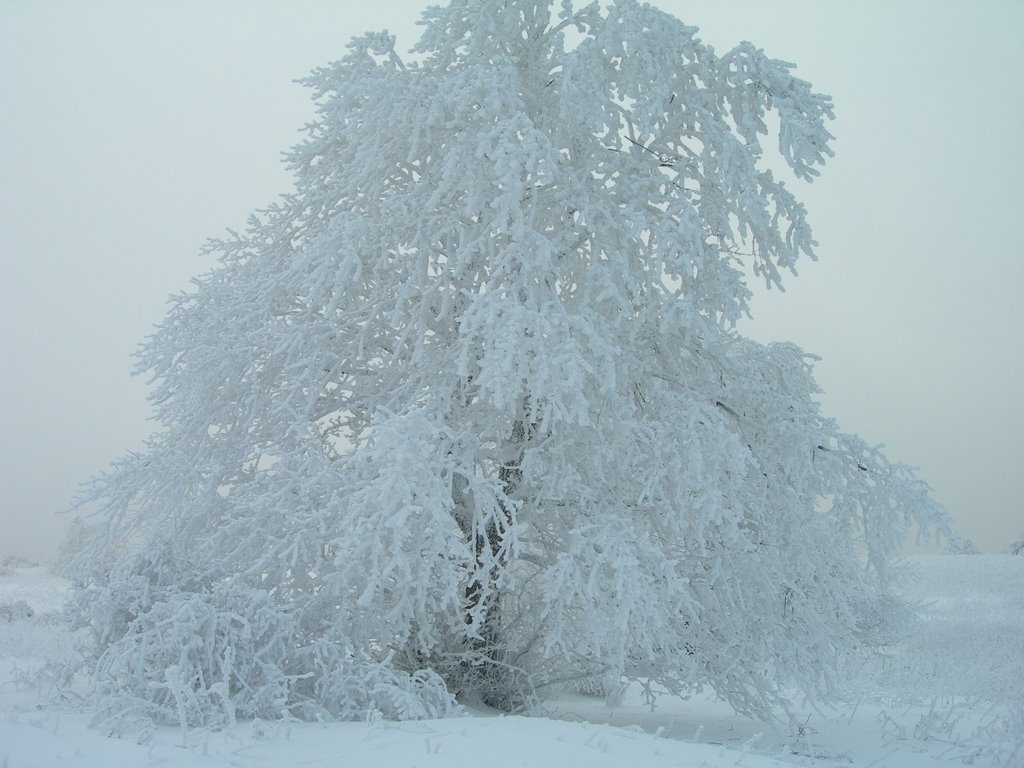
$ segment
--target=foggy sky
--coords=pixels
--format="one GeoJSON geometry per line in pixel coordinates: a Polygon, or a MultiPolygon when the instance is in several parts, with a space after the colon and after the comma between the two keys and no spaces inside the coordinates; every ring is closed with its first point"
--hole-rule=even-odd
{"type": "MultiPolygon", "coordinates": [[[[246,216],[290,189],[279,158],[314,112],[305,90],[291,81],[341,55],[351,35],[385,27],[398,34],[400,50],[413,45],[421,2],[75,2],[0,0],[0,351],[0,435],[0,551],[49,558],[77,487],[152,432],[144,380],[130,377],[132,351],[165,313],[165,299],[213,265],[198,254],[204,240],[244,226],[246,216]]],[[[964,535],[984,551],[1002,551],[1024,531],[1024,508],[1016,485],[1022,462],[1024,367],[1024,249],[1018,227],[1021,205],[1024,48],[1019,40],[1024,4],[991,0],[845,3],[663,0],[654,4],[695,26],[719,52],[748,39],[773,56],[798,63],[797,73],[837,102],[835,157],[815,184],[797,188],[809,209],[821,261],[805,263],[783,293],[759,294],[741,331],[762,341],[791,340],[823,358],[817,368],[824,410],[848,430],[888,446],[889,457],[917,465],[964,535]]]]}

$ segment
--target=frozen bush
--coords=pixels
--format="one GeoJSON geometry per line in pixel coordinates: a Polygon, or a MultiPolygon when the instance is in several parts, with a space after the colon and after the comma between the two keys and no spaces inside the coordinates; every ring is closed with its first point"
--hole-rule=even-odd
{"type": "Polygon", "coordinates": [[[9,554],[0,556],[0,576],[7,576],[12,575],[15,571],[19,569],[37,567],[38,564],[16,555],[9,554]]]}
{"type": "Polygon", "coordinates": [[[301,627],[301,612],[290,612],[275,603],[269,591],[227,578],[209,584],[188,576],[190,569],[167,548],[141,554],[103,580],[78,591],[68,610],[74,625],[90,629],[91,638],[84,655],[101,705],[95,724],[114,733],[153,722],[183,726],[227,726],[238,717],[270,719],[284,717],[359,719],[374,711],[393,719],[450,716],[459,711],[439,678],[428,671],[407,675],[351,653],[351,643],[340,637],[311,643],[301,627]]]}
{"type": "Polygon", "coordinates": [[[0,602],[0,622],[9,623],[27,620],[34,616],[34,612],[31,606],[23,600],[18,600],[14,602],[0,602]]]}

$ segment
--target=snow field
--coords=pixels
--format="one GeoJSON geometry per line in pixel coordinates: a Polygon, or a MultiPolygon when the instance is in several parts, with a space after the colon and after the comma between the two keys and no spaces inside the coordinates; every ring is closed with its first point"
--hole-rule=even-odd
{"type": "Polygon", "coordinates": [[[926,556],[909,560],[919,579],[904,586],[904,594],[923,603],[923,617],[883,663],[863,669],[856,683],[858,699],[848,708],[821,712],[797,705],[792,721],[767,724],[740,718],[708,691],[686,700],[662,699],[653,711],[644,705],[639,687],[629,688],[618,706],[610,707],[600,698],[572,695],[547,704],[539,717],[496,717],[482,709],[465,718],[397,723],[373,719],[357,723],[241,722],[224,730],[159,728],[114,739],[88,725],[92,714],[73,691],[57,696],[39,672],[43,659],[69,659],[74,644],[55,617],[66,585],[40,568],[21,568],[0,578],[0,606],[23,601],[36,611],[32,617],[0,623],[0,767],[15,768],[54,766],[125,768],[147,765],[255,768],[259,766],[453,766],[477,764],[485,756],[488,767],[616,768],[678,766],[693,768],[812,766],[823,768],[925,768],[970,765],[1010,767],[1024,765],[1024,558],[1005,556],[926,556]]]}

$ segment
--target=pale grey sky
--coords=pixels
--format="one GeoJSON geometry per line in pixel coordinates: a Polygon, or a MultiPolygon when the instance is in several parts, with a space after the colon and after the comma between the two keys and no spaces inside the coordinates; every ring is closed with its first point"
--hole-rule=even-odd
{"type": "MultiPolygon", "coordinates": [[[[414,43],[420,1],[357,2],[0,0],[0,251],[4,277],[0,299],[0,424],[0,549],[38,558],[50,557],[75,488],[150,433],[145,381],[129,377],[132,350],[164,314],[166,297],[211,265],[197,254],[204,239],[244,225],[246,216],[287,190],[290,182],[278,159],[313,113],[306,91],[291,81],[339,55],[352,34],[387,27],[406,49],[414,43]]],[[[1024,246],[1016,227],[1022,200],[1024,100],[1023,3],[1007,0],[826,3],[819,0],[663,0],[655,4],[693,25],[720,51],[749,39],[775,57],[798,63],[798,74],[837,102],[836,157],[816,184],[802,190],[819,243],[820,262],[805,264],[783,294],[758,295],[744,332],[761,340],[791,340],[823,358],[817,369],[825,410],[847,430],[889,446],[889,456],[916,465],[954,517],[960,532],[986,551],[1002,551],[1024,531],[1024,507],[1016,486],[1024,424],[1024,246]]]]}

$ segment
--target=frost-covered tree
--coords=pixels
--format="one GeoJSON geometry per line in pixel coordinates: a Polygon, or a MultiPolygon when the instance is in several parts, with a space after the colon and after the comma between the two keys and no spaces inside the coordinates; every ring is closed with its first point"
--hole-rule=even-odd
{"type": "Polygon", "coordinates": [[[459,692],[509,709],[567,688],[613,691],[625,677],[677,694],[709,686],[743,712],[765,715],[792,685],[815,697],[832,694],[844,656],[882,643],[895,613],[886,568],[908,526],[945,525],[921,481],[820,413],[808,356],[789,343],[764,346],[738,336],[734,325],[748,310],[750,276],[773,285],[815,246],[801,203],[764,162],[768,134],[796,181],[811,181],[829,154],[831,101],[748,42],[720,56],[678,20],[632,0],[576,7],[571,0],[457,0],[424,12],[422,39],[405,60],[385,32],[354,39],[345,57],[308,77],[319,115],[288,159],[296,188],[238,234],[211,246],[220,264],[180,297],[141,353],[139,369],[150,374],[160,428],[143,453],[122,459],[86,496],[101,511],[90,549],[123,552],[110,574],[78,567],[77,620],[95,631],[90,665],[111,709],[191,722],[247,715],[357,716],[368,707],[399,717],[444,713],[459,692]]]}

